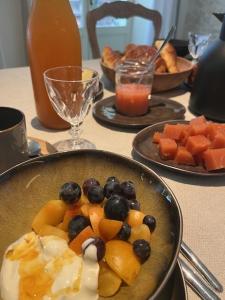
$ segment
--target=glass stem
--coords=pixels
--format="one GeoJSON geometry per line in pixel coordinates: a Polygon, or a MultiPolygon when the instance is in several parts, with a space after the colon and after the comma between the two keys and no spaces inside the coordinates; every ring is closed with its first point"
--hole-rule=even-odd
{"type": "Polygon", "coordinates": [[[73,150],[79,148],[77,147],[80,143],[80,125],[78,121],[76,124],[71,126],[70,133],[72,137],[73,141],[72,148],[73,150]]]}

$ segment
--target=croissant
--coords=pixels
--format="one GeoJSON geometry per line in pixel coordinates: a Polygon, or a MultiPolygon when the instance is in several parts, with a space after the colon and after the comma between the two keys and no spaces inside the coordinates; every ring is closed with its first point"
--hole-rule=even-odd
{"type": "Polygon", "coordinates": [[[121,52],[115,51],[113,51],[111,47],[107,46],[106,45],[103,49],[102,54],[102,59],[104,64],[110,68],[115,68],[116,65],[121,58],[122,56],[123,55],[119,53],[121,52]]]}
{"type": "MultiPolygon", "coordinates": [[[[160,54],[163,59],[164,59],[167,69],[169,73],[174,73],[178,72],[177,61],[176,63],[177,59],[176,51],[175,49],[171,43],[169,43],[165,45],[160,54]]],[[[159,40],[155,42],[155,45],[158,50],[163,42],[162,40],[159,40]]]]}
{"type": "Polygon", "coordinates": [[[166,73],[167,71],[167,67],[165,62],[163,58],[159,57],[158,58],[155,63],[155,72],[158,73],[166,73]]]}

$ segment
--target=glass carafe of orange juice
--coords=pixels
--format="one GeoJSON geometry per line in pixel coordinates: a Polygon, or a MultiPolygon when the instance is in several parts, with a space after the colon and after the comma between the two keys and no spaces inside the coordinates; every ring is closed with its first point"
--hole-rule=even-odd
{"type": "Polygon", "coordinates": [[[33,4],[31,10],[27,30],[27,44],[30,67],[34,93],[37,115],[39,119],[44,126],[49,128],[60,129],[68,128],[69,124],[64,121],[57,115],[52,106],[48,97],[44,83],[43,72],[47,69],[53,67],[67,65],[72,65],[81,66],[81,44],[78,26],[70,5],[69,0],[33,0],[33,4]]]}

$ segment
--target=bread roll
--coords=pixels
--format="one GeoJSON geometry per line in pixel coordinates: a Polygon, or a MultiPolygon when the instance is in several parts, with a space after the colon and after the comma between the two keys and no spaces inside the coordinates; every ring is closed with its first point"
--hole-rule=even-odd
{"type": "Polygon", "coordinates": [[[129,60],[136,60],[141,62],[145,62],[149,60],[152,55],[155,54],[156,50],[154,47],[146,45],[142,45],[128,44],[125,50],[124,56],[122,57],[122,61],[129,60]]]}
{"type": "MultiPolygon", "coordinates": [[[[164,60],[166,64],[167,69],[169,73],[174,73],[178,72],[177,62],[177,58],[176,51],[172,44],[171,43],[167,43],[162,50],[160,54],[161,56],[164,60]]],[[[163,40],[159,40],[155,42],[155,45],[158,50],[161,46],[163,42],[163,40]]]]}

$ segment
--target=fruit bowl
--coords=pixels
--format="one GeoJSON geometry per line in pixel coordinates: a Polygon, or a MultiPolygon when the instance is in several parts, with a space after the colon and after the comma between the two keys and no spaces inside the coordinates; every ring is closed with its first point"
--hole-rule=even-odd
{"type": "MultiPolygon", "coordinates": [[[[177,64],[180,71],[176,73],[154,73],[153,90],[151,90],[155,93],[157,92],[161,92],[169,90],[179,86],[180,85],[188,78],[192,71],[193,66],[191,62],[186,59],[181,57],[177,57],[177,64]]],[[[107,66],[101,61],[100,63],[103,73],[110,82],[114,85],[115,83],[115,70],[107,66]]]]}
{"type": "MultiPolygon", "coordinates": [[[[140,272],[132,285],[122,285],[118,293],[110,298],[117,299],[127,299],[131,297],[139,300],[149,298],[152,300],[156,299],[171,275],[176,264],[182,238],[182,218],[179,206],[173,194],[158,175],[141,164],[125,157],[108,152],[96,150],[79,150],[63,153],[58,153],[43,157],[30,160],[11,169],[0,176],[0,209],[1,213],[0,224],[2,233],[0,239],[0,262],[2,263],[3,254],[9,244],[16,240],[22,235],[30,231],[32,221],[34,217],[43,205],[49,200],[58,198],[59,188],[65,182],[73,180],[80,184],[86,179],[94,176],[100,183],[104,182],[107,177],[115,176],[122,180],[130,180],[134,182],[136,187],[137,198],[140,202],[142,211],[146,214],[150,214],[154,215],[157,221],[157,226],[151,238],[151,256],[141,267],[140,272]]],[[[100,299],[106,299],[101,296],[100,299]]]]}

